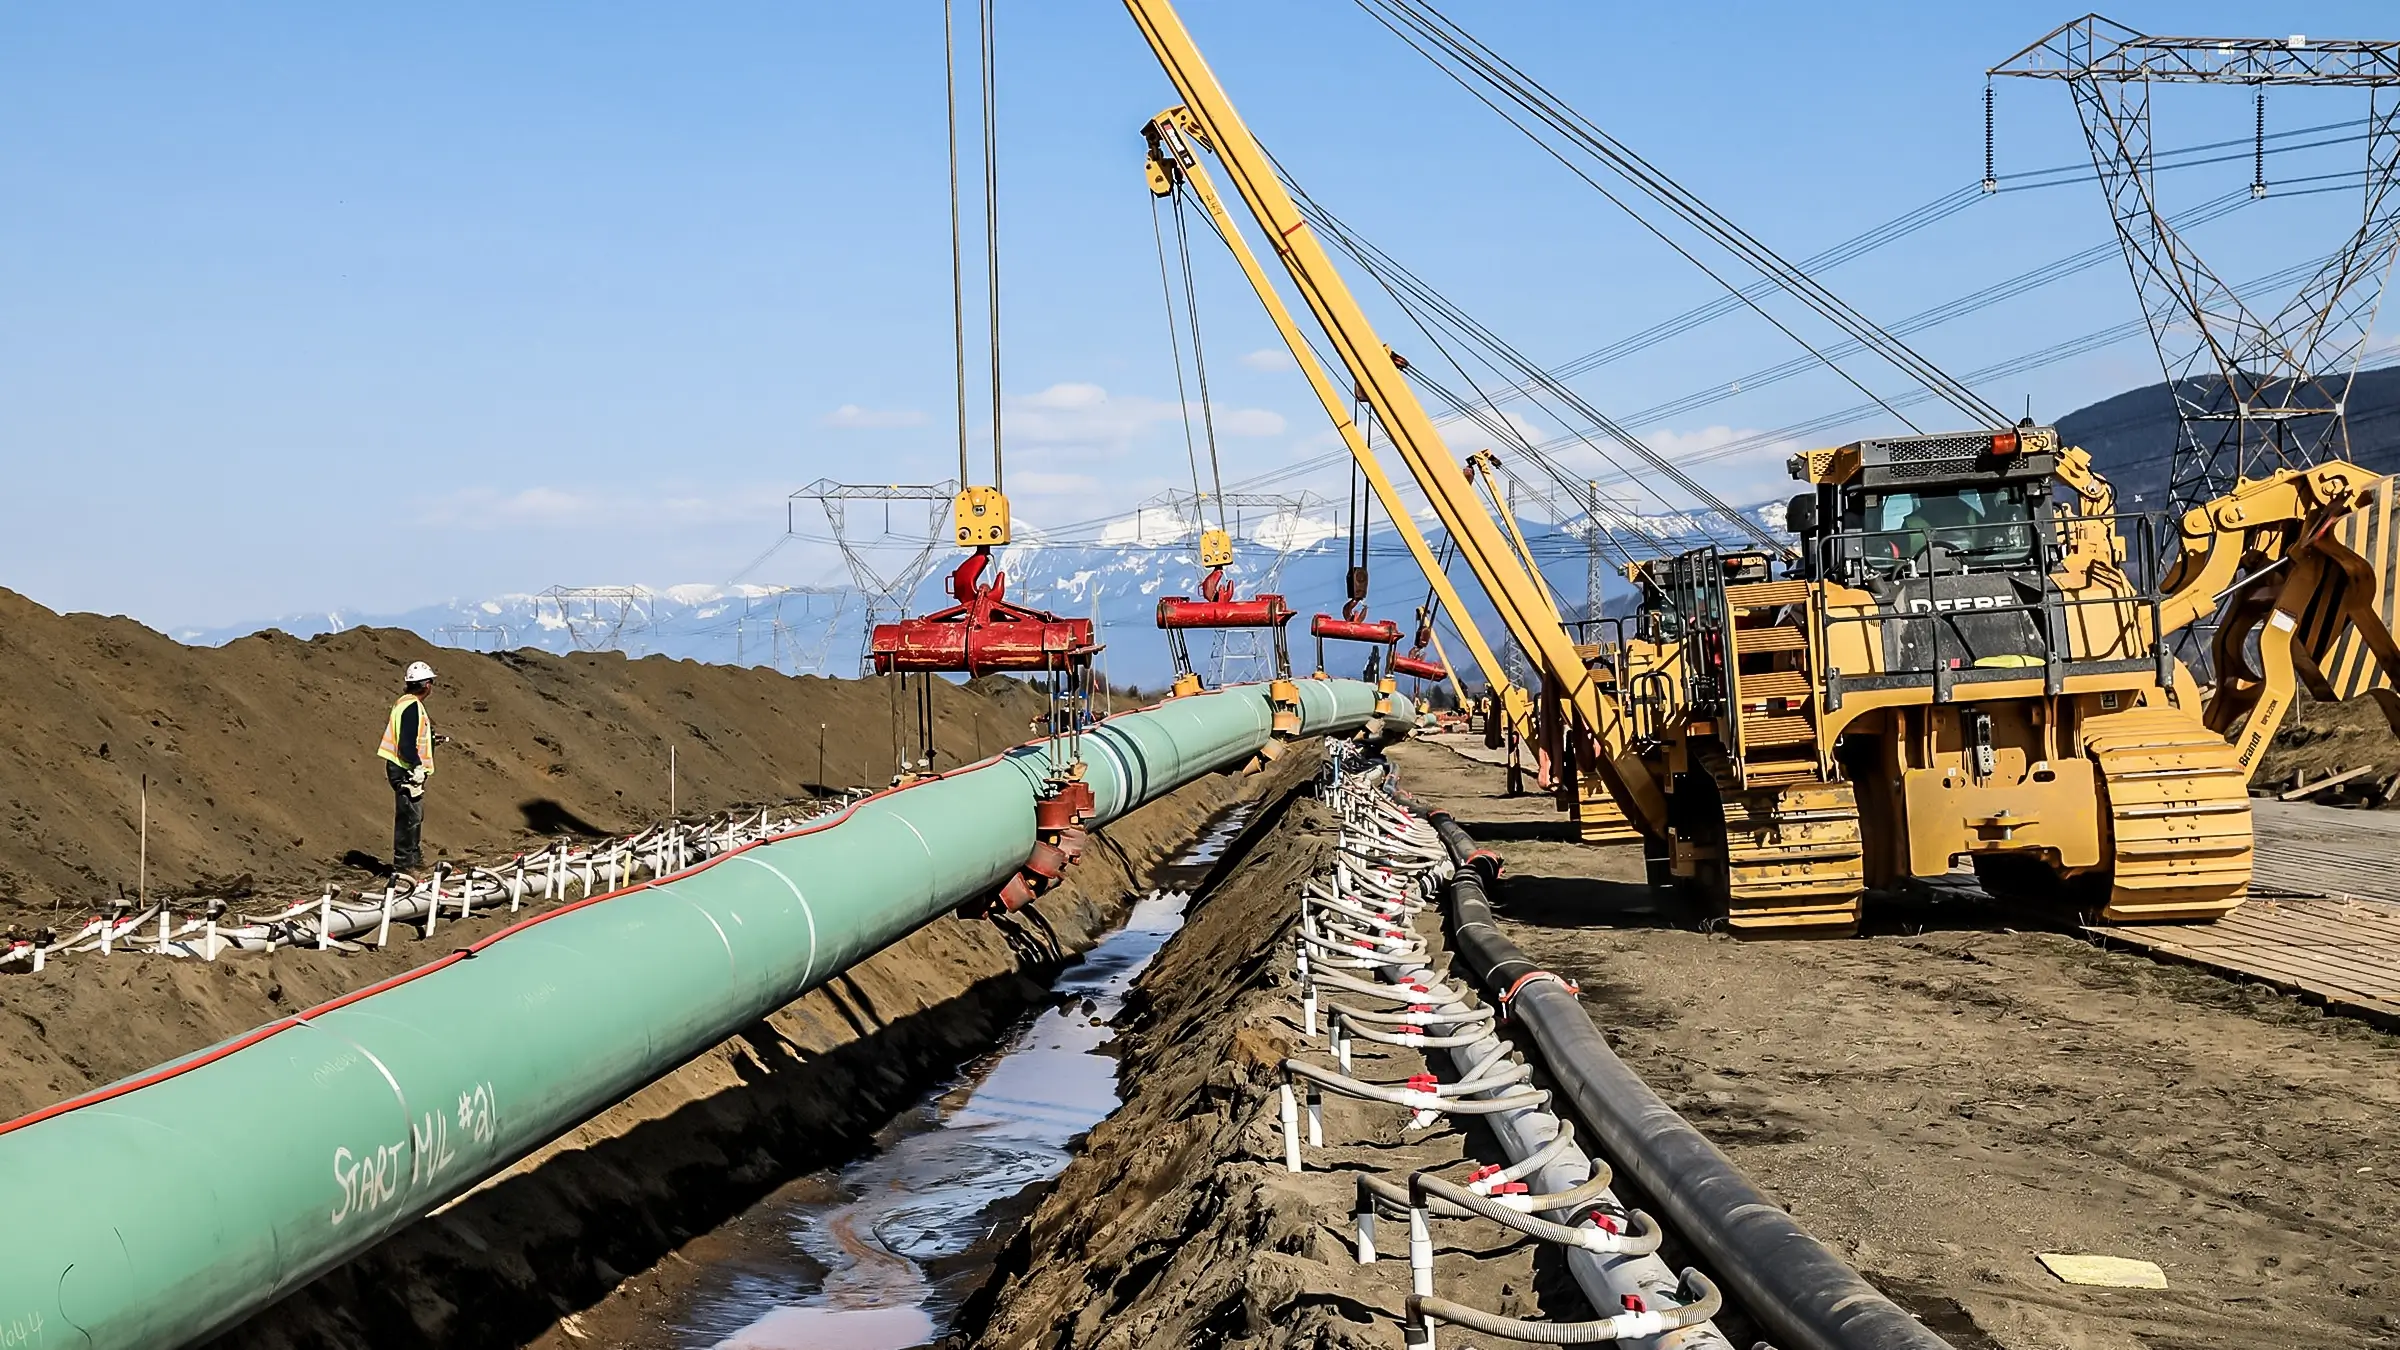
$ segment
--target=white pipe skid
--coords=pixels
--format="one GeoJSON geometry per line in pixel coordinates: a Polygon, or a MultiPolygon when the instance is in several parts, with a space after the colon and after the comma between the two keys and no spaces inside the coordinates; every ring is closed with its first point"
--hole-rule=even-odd
{"type": "MultiPolygon", "coordinates": [[[[1472,1004],[1468,990],[1447,983],[1407,924],[1452,880],[1455,869],[1435,830],[1391,799],[1390,765],[1344,750],[1328,767],[1325,791],[1342,820],[1335,867],[1304,887],[1301,930],[1295,944],[1308,1036],[1318,1036],[1318,1012],[1325,1012],[1327,1045],[1339,1070],[1289,1060],[1281,1104],[1288,1168],[1300,1170],[1303,1107],[1309,1146],[1321,1146],[1321,1119],[1311,1087],[1413,1108],[1412,1125],[1431,1123],[1436,1112],[1469,1111],[1492,1131],[1511,1165],[1469,1177],[1459,1194],[1491,1198],[1502,1212],[1527,1213],[1522,1230],[1566,1243],[1567,1268],[1603,1321],[1577,1324],[1513,1324],[1434,1298],[1430,1220],[1465,1211],[1439,1197],[1408,1206],[1413,1304],[1436,1316],[1413,1316],[1405,1330],[1409,1347],[1434,1347],[1434,1321],[1473,1318],[1494,1332],[1566,1342],[1612,1340],[1662,1350],[1733,1350],[1712,1320],[1678,1328],[1682,1316],[1711,1312],[1719,1300],[1706,1280],[1682,1278],[1656,1254],[1656,1225],[1623,1205],[1542,1091],[1524,1087],[1531,1066],[1513,1063],[1493,1009],[1472,1004]],[[1400,1089],[1361,1083],[1348,1075],[1352,1039],[1426,1049],[1451,1071],[1452,1083],[1434,1083],[1429,1074],[1400,1089]],[[1356,1007],[1323,1001],[1327,995],[1400,1007],[1356,1007]],[[1530,1217],[1531,1211],[1553,1214],[1553,1224],[1530,1217]]],[[[1359,1260],[1374,1262],[1375,1209],[1407,1188],[1395,1183],[1362,1180],[1357,1223],[1359,1260]]]]}
{"type": "Polygon", "coordinates": [[[493,867],[441,863],[422,876],[401,873],[347,895],[330,882],[323,893],[269,914],[228,917],[229,900],[200,897],[186,900],[180,917],[164,900],[134,912],[92,918],[79,928],[45,943],[19,939],[0,952],[0,968],[19,963],[38,971],[62,955],[137,953],[213,960],[226,951],[269,951],[294,945],[350,951],[387,945],[394,925],[432,935],[443,921],[462,920],[503,905],[513,914],[529,903],[563,901],[576,891],[587,897],[621,889],[647,874],[654,879],[669,876],[711,858],[786,833],[814,816],[847,808],[848,794],[798,811],[768,809],[661,822],[628,837],[580,842],[561,840],[493,867]]]}

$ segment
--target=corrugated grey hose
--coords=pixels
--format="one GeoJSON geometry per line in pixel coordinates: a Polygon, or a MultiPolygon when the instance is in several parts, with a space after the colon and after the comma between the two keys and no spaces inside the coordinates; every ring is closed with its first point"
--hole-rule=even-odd
{"type": "MultiPolygon", "coordinates": [[[[1524,1170],[1510,1169],[1507,1181],[1479,1170],[1457,1193],[1475,1198],[1510,1190],[1517,1175],[1537,1176],[1541,1195],[1493,1194],[1484,1213],[1522,1232],[1528,1227],[1495,1216],[1526,1211],[1571,1215],[1581,1204],[1556,1209],[1571,1197],[1594,1206],[1579,1224],[1532,1220],[1534,1234],[1568,1240],[1568,1269],[1596,1308],[1626,1306],[1626,1314],[1592,1323],[1545,1324],[1502,1318],[1434,1297],[1431,1219],[1466,1210],[1441,1196],[1453,1184],[1433,1175],[1415,1197],[1425,1205],[1408,1208],[1413,1295],[1405,1333],[1411,1349],[1432,1347],[1436,1322],[1449,1319],[1539,1343],[1586,1343],[1623,1337],[1656,1350],[1732,1350],[1710,1318],[1716,1306],[1712,1287],[1694,1271],[1680,1277],[1656,1257],[1657,1225],[1644,1214],[1626,1211],[1607,1190],[1607,1169],[1574,1147],[1569,1124],[1535,1106],[1481,1117],[1524,1170]]],[[[1468,1008],[1464,994],[1439,980],[1429,968],[1400,959],[1380,972],[1391,986],[1343,977],[1372,989],[1410,990],[1418,1004],[1405,1013],[1367,1013],[1387,1025],[1402,1017],[1430,1033],[1491,1026],[1492,1008],[1468,1008]]],[[[1460,869],[1438,865],[1407,879],[1415,860],[1392,858],[1393,868],[1379,865],[1380,839],[1355,849],[1367,866],[1344,870],[1374,880],[1385,894],[1410,879],[1428,897],[1460,869]]],[[[1420,844],[1433,830],[1393,801],[1345,809],[1345,820],[1374,820],[1380,833],[1420,844]]],[[[1359,1184],[1359,1257],[1374,1262],[1374,1219],[1377,1208],[1397,1208],[1398,1186],[1378,1177],[1359,1184]]],[[[1470,1037],[1466,1045],[1441,1047],[1459,1071],[1471,1078],[1500,1044],[1494,1037],[1470,1037]]],[[[1345,1011],[1336,1018],[1335,1034],[1360,1030],[1345,1011]]],[[[1388,778],[1373,785],[1388,790],[1388,778]]]]}

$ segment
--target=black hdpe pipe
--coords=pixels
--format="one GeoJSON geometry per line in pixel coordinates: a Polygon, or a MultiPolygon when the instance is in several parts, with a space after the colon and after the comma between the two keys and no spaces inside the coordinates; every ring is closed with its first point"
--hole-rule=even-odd
{"type": "Polygon", "coordinates": [[[1613,1053],[1567,985],[1554,978],[1526,979],[1543,972],[1498,930],[1490,904],[1499,862],[1445,812],[1417,807],[1434,826],[1459,869],[1452,884],[1452,944],[1457,957],[1496,998],[1513,988],[1504,1011],[1532,1035],[1560,1091],[1621,1175],[1646,1191],[1669,1225],[1786,1350],[1952,1350],[1948,1343],[1877,1291],[1756,1188],[1725,1156],[1663,1101],[1613,1053]]]}

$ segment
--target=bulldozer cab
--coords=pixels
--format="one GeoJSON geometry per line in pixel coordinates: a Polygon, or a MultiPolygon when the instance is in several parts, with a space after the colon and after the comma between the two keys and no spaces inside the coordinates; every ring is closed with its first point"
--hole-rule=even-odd
{"type": "Polygon", "coordinates": [[[2047,570],[2057,559],[2045,557],[2043,545],[2052,537],[2053,498],[2058,481],[2055,433],[2046,428],[2023,427],[2004,432],[1872,440],[1796,458],[1794,476],[1815,485],[1787,508],[1787,520],[1803,539],[1809,572],[1850,585],[1885,580],[2047,570]]]}
{"type": "MultiPolygon", "coordinates": [[[[2139,559],[2127,569],[2119,518],[2088,517],[2078,487],[2061,472],[2062,452],[2055,429],[2023,424],[1995,431],[1872,439],[1796,457],[1791,470],[1812,488],[1791,501],[1786,519],[1803,544],[1797,573],[1836,589],[1826,599],[1829,634],[1845,625],[1873,651],[1862,676],[1932,686],[1936,701],[1947,701],[1951,685],[2042,668],[2054,690],[2070,665],[2133,666],[2153,657],[2139,611],[2155,604],[2156,534],[2151,521],[2132,521],[2139,559]]],[[[1859,669],[1854,657],[1841,663],[1846,675],[1859,669]]]]}

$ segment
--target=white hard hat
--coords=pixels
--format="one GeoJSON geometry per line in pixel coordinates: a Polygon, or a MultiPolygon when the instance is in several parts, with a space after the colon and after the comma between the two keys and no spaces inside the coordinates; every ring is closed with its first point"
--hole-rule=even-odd
{"type": "Polygon", "coordinates": [[[420,660],[409,663],[404,673],[404,683],[411,684],[433,681],[436,677],[434,670],[427,662],[420,660]]]}

